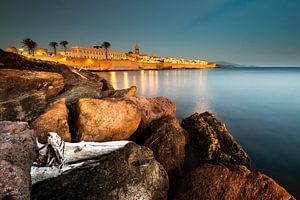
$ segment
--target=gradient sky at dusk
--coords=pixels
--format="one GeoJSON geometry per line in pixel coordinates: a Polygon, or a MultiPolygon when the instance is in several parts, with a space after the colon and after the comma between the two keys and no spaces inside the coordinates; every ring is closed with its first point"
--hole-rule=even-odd
{"type": "Polygon", "coordinates": [[[70,46],[75,45],[91,46],[100,44],[104,41],[108,41],[112,44],[111,49],[128,52],[134,46],[137,40],[140,44],[142,53],[156,55],[189,58],[203,58],[212,61],[225,61],[248,65],[265,66],[300,66],[300,0],[294,0],[105,0],[53,0],[49,1],[43,0],[0,0],[0,47],[14,46],[19,47],[22,39],[29,37],[38,43],[39,47],[49,48],[48,43],[52,41],[69,40],[70,46]]]}

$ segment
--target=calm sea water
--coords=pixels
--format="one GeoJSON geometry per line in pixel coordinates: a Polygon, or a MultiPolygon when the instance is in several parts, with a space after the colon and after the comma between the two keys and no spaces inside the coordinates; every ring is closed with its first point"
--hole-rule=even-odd
{"type": "Polygon", "coordinates": [[[126,88],[132,85],[136,85],[138,89],[138,95],[150,97],[165,96],[177,104],[177,117],[181,120],[196,112],[210,111],[220,117],[237,141],[242,145],[253,161],[254,167],[258,170],[262,171],[270,176],[283,186],[296,197],[300,198],[300,68],[230,68],[228,69],[212,69],[145,71],[111,72],[100,72],[100,75],[110,80],[115,88],[126,88]]]}

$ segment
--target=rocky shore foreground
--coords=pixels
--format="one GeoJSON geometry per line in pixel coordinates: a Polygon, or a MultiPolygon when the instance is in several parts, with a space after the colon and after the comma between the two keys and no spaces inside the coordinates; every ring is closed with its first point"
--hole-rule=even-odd
{"type": "Polygon", "coordinates": [[[0,199],[122,199],[127,200],[140,199],[159,200],[164,199],[185,200],[208,199],[296,199],[271,178],[264,174],[251,170],[251,159],[218,118],[209,112],[195,113],[180,122],[176,119],[176,105],[165,97],[148,98],[136,96],[136,86],[121,90],[115,90],[108,81],[95,74],[82,70],[80,71],[64,65],[55,63],[29,60],[21,56],[0,50],[0,199]],[[33,165],[37,158],[36,140],[46,143],[48,132],[55,132],[67,143],[65,147],[66,163],[62,169],[48,166],[38,167],[33,165]]]}

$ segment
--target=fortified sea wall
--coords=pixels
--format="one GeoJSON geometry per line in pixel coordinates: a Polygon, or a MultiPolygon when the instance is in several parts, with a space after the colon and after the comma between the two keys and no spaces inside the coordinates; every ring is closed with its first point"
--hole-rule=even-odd
{"type": "Polygon", "coordinates": [[[201,64],[193,64],[183,63],[185,64],[177,63],[167,63],[169,62],[155,63],[141,62],[126,60],[102,60],[82,58],[76,58],[64,57],[60,58],[58,57],[40,56],[36,56],[33,58],[44,60],[58,62],[63,64],[70,65],[75,67],[82,68],[89,70],[96,70],[94,71],[103,70],[129,70],[152,69],[182,69],[180,68],[186,69],[209,68],[215,68],[217,64],[209,64],[205,65],[201,64]]]}

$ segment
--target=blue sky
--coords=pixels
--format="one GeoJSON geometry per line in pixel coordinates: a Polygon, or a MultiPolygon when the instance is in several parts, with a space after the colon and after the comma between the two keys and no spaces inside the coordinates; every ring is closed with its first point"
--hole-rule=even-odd
{"type": "Polygon", "coordinates": [[[92,46],[107,41],[111,42],[113,50],[128,51],[134,47],[137,40],[140,44],[142,53],[154,55],[169,56],[188,58],[203,58],[212,61],[225,61],[248,65],[265,66],[300,66],[300,1],[296,0],[148,0],[81,0],[53,0],[49,1],[37,0],[1,0],[0,7],[0,47],[15,46],[19,47],[22,39],[29,37],[38,43],[39,47],[49,48],[48,43],[52,41],[69,40],[70,46],[75,45],[92,46]]]}

